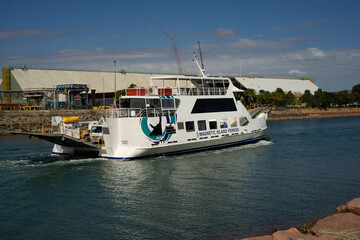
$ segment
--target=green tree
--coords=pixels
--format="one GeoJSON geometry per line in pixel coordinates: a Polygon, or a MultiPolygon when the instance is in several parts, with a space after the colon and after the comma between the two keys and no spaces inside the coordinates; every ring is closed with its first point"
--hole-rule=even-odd
{"type": "Polygon", "coordinates": [[[296,98],[292,92],[290,91],[286,94],[285,99],[285,101],[287,105],[293,105],[295,102],[296,98]]]}
{"type": "Polygon", "coordinates": [[[276,106],[285,106],[285,104],[286,104],[284,100],[286,96],[286,94],[284,92],[281,88],[277,88],[275,92],[272,93],[272,97],[273,101],[274,102],[276,106]]]}
{"type": "Polygon", "coordinates": [[[313,100],[313,96],[310,91],[311,90],[305,90],[304,94],[300,97],[300,101],[303,103],[304,103],[308,106],[312,106],[313,102],[312,104],[313,100]]]}
{"type": "Polygon", "coordinates": [[[354,101],[360,102],[360,84],[356,84],[358,85],[354,85],[352,88],[352,94],[354,97],[354,101]]]}
{"type": "Polygon", "coordinates": [[[259,101],[263,104],[271,104],[273,103],[272,98],[272,96],[270,92],[269,91],[261,90],[260,89],[258,96],[257,96],[259,101]]]}
{"type": "Polygon", "coordinates": [[[321,107],[323,105],[324,95],[324,94],[321,88],[320,88],[316,91],[315,92],[313,98],[313,105],[315,105],[317,107],[321,107]]]}
{"type": "Polygon", "coordinates": [[[339,91],[337,94],[337,104],[340,106],[347,106],[345,105],[350,104],[354,102],[354,95],[347,92],[349,91],[345,90],[342,90],[344,91],[339,91]]]}
{"type": "Polygon", "coordinates": [[[256,93],[254,89],[247,89],[244,91],[244,95],[245,105],[248,106],[252,103],[256,102],[256,93]]]}

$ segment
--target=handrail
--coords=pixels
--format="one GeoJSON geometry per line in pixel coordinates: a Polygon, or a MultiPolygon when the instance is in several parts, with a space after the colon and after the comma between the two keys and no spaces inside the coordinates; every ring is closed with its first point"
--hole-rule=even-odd
{"type": "Polygon", "coordinates": [[[179,90],[175,93],[172,95],[184,95],[193,96],[212,95],[226,95],[227,91],[227,88],[225,87],[199,87],[195,88],[174,88],[179,90]]]}
{"type": "Polygon", "coordinates": [[[110,109],[106,110],[106,117],[109,118],[120,118],[141,117],[152,117],[171,116],[175,116],[176,110],[174,109],[169,109],[167,110],[159,108],[142,108],[144,109],[138,108],[119,108],[115,109],[110,109]]]}

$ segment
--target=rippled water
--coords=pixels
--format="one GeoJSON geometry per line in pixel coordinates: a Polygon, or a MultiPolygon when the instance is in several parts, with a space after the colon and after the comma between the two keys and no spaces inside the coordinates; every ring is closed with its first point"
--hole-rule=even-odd
{"type": "Polygon", "coordinates": [[[0,239],[190,239],[231,239],[271,233],[273,229],[280,229],[300,225],[305,222],[335,212],[336,207],[360,195],[360,117],[352,118],[271,122],[267,134],[268,139],[255,144],[212,151],[167,157],[162,157],[126,162],[96,159],[60,159],[49,156],[53,145],[39,140],[22,137],[0,137],[0,239]]]}

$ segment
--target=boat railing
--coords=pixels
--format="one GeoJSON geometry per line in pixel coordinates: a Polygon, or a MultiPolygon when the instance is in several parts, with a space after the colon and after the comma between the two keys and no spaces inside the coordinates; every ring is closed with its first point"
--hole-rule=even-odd
{"type": "Polygon", "coordinates": [[[194,96],[213,95],[226,95],[227,89],[228,88],[222,87],[199,87],[195,88],[174,88],[177,89],[177,94],[175,92],[174,95],[182,95],[194,96]]]}
{"type": "Polygon", "coordinates": [[[176,111],[175,109],[171,109],[151,108],[118,108],[114,109],[107,109],[106,112],[106,117],[109,118],[121,118],[140,117],[154,117],[171,116],[175,116],[176,111]]]}

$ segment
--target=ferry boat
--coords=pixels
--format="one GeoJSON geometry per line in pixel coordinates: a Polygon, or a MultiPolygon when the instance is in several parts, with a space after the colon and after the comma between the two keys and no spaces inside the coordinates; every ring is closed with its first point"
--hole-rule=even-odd
{"type": "Polygon", "coordinates": [[[100,151],[100,157],[112,159],[132,159],[149,156],[169,155],[221,148],[256,142],[264,138],[269,110],[266,106],[248,110],[242,102],[244,92],[235,78],[229,77],[213,77],[205,76],[204,71],[197,62],[200,72],[200,76],[171,76],[151,77],[150,82],[150,87],[142,88],[131,88],[126,90],[126,95],[120,98],[119,108],[108,109],[102,126],[103,136],[105,144],[100,151]]]}

